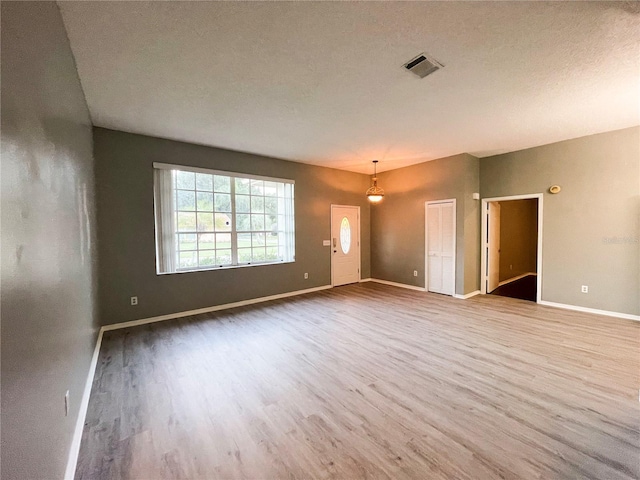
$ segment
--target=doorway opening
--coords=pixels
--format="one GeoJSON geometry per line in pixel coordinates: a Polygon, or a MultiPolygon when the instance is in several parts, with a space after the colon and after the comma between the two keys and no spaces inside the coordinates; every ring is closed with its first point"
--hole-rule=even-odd
{"type": "Polygon", "coordinates": [[[481,290],[483,294],[492,294],[537,302],[541,301],[542,274],[541,270],[542,238],[542,194],[482,199],[482,275],[481,290]]]}

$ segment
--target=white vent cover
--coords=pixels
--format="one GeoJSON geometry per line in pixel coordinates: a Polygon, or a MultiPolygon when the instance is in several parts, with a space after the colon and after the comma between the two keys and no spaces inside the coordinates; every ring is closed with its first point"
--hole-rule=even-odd
{"type": "Polygon", "coordinates": [[[404,63],[404,67],[421,78],[425,77],[444,67],[442,64],[426,54],[422,53],[416,57],[405,64],[404,63]]]}

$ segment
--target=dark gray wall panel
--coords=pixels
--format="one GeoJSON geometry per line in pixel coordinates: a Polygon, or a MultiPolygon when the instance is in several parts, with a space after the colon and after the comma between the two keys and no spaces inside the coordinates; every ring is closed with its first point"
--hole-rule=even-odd
{"type": "Polygon", "coordinates": [[[369,208],[365,195],[370,176],[254,155],[99,128],[94,131],[98,204],[98,223],[100,239],[100,299],[101,323],[108,324],[202,308],[330,284],[330,247],[322,247],[322,241],[330,238],[330,204],[356,205],[361,207],[362,246],[361,278],[370,277],[369,208]],[[296,263],[160,275],[156,275],[153,203],[153,161],[291,179],[295,180],[296,244],[296,263]],[[139,306],[130,306],[130,296],[139,296],[139,306]],[[309,280],[303,279],[305,271],[309,273],[309,280]]]}
{"type": "Polygon", "coordinates": [[[96,226],[94,211],[94,186],[91,126],[89,116],[62,20],[56,2],[1,2],[2,51],[1,196],[2,337],[1,354],[2,394],[2,479],[58,479],[63,477],[96,336],[95,291],[96,226]],[[70,414],[64,417],[64,397],[66,390],[70,391],[70,414]]]}

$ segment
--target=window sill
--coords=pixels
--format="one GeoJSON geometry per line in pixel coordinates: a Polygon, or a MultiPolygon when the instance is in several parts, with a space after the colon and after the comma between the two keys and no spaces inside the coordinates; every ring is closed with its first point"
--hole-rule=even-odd
{"type": "Polygon", "coordinates": [[[159,276],[188,273],[201,272],[207,272],[225,270],[241,269],[250,267],[269,266],[277,265],[290,264],[295,263],[295,260],[291,261],[285,261],[269,262],[253,263],[238,265],[221,266],[217,267],[197,268],[189,270],[180,270],[172,272],[156,272],[156,275],[159,276]]]}

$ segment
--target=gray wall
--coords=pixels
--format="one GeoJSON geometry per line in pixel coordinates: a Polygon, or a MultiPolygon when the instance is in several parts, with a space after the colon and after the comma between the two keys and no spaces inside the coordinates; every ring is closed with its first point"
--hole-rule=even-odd
{"type": "Polygon", "coordinates": [[[1,164],[1,280],[2,284],[1,369],[2,446],[1,465],[3,479],[62,479],[96,338],[94,282],[95,235],[92,140],[89,116],[57,4],[53,2],[3,2],[1,6],[2,81],[1,164]],[[67,418],[64,414],[64,393],[69,389],[71,410],[67,418]]]}
{"type": "Polygon", "coordinates": [[[530,272],[536,272],[537,250],[537,199],[518,200],[499,202],[500,206],[500,253],[499,280],[503,281],[530,272]]]}
{"type": "Polygon", "coordinates": [[[542,300],[635,315],[640,314],[640,133],[640,127],[633,127],[481,159],[481,194],[484,198],[544,192],[543,219],[542,300]],[[561,185],[562,191],[557,195],[548,194],[548,188],[555,184],[561,185]],[[590,286],[588,295],[580,292],[581,284],[590,286]]]}
{"type": "Polygon", "coordinates": [[[364,193],[369,185],[369,176],[248,154],[104,129],[96,128],[94,132],[98,207],[99,251],[100,318],[103,325],[207,307],[330,284],[330,247],[322,247],[322,241],[330,238],[330,204],[361,205],[361,238],[362,278],[370,277],[369,206],[364,193]],[[156,275],[155,255],[153,201],[153,161],[291,179],[295,180],[296,248],[296,263],[162,275],[156,275]],[[139,306],[130,306],[130,296],[139,296],[139,306]],[[309,272],[309,280],[304,280],[304,272],[309,272]]]}
{"type": "Polygon", "coordinates": [[[456,294],[471,293],[479,288],[479,201],[472,199],[472,193],[479,191],[479,160],[467,153],[397,169],[379,174],[379,184],[387,193],[382,203],[372,206],[371,239],[372,246],[371,259],[373,278],[391,281],[421,287],[425,287],[425,201],[455,198],[457,210],[456,227],[456,294]],[[418,270],[418,277],[413,276],[413,270],[418,270]]]}

